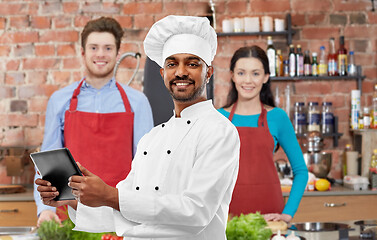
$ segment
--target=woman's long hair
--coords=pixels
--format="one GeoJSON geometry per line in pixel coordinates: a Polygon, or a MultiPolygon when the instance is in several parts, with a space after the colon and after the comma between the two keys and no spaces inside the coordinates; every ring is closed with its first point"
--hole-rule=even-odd
{"type": "MultiPolygon", "coordinates": [[[[234,72],[234,69],[237,61],[241,58],[248,58],[252,57],[258,59],[262,63],[264,70],[265,74],[270,74],[269,67],[269,63],[268,58],[264,50],[254,44],[253,46],[239,48],[234,54],[231,59],[230,66],[230,71],[234,72]]],[[[273,96],[270,85],[270,77],[267,82],[263,84],[260,94],[260,100],[263,104],[275,107],[274,99],[273,96]]],[[[235,86],[233,79],[231,79],[231,87],[230,91],[228,95],[227,102],[224,108],[230,107],[234,103],[238,100],[238,92],[235,86]]]]}

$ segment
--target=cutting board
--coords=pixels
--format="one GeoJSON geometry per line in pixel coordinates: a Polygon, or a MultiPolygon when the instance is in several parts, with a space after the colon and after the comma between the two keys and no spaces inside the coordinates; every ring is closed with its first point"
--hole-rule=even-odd
{"type": "Polygon", "coordinates": [[[0,185],[0,194],[6,194],[21,193],[26,191],[27,190],[23,187],[25,186],[19,185],[0,185]]]}

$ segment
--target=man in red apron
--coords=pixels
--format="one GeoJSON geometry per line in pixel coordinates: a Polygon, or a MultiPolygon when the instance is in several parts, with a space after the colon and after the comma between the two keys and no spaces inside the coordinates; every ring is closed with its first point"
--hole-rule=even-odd
{"type": "MultiPolygon", "coordinates": [[[[84,165],[99,176],[108,184],[115,187],[117,183],[125,178],[130,170],[134,151],[138,140],[153,127],[152,113],[147,99],[142,93],[127,87],[123,87],[112,78],[123,34],[122,28],[113,18],[101,18],[88,22],[82,33],[82,55],[86,70],[86,77],[81,80],[57,92],[51,97],[46,114],[46,124],[44,142],[41,150],[46,150],[63,147],[68,147],[76,161],[84,165]],[[60,120],[61,129],[51,127],[55,118],[60,120]],[[143,119],[143,123],[136,128],[134,118],[143,119]],[[57,113],[54,115],[50,115],[54,108],[57,113]],[[61,139],[58,143],[54,142],[61,139]]],[[[39,211],[38,226],[43,220],[57,219],[53,209],[39,211]]],[[[61,220],[68,217],[59,213],[63,211],[56,211],[61,220]]]]}

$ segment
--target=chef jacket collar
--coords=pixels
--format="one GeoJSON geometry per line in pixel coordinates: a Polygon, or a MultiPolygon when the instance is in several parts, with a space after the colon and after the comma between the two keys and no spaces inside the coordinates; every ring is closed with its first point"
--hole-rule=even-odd
{"type": "MultiPolygon", "coordinates": [[[[111,78],[101,89],[107,88],[111,88],[116,87],[116,82],[114,78],[111,78]]],[[[89,89],[93,88],[90,84],[86,82],[85,77],[80,80],[84,80],[83,85],[82,83],[81,89],[89,89]]]]}
{"type": "MultiPolygon", "coordinates": [[[[207,111],[210,106],[212,107],[212,101],[210,100],[205,100],[207,101],[202,101],[185,108],[185,109],[182,110],[181,114],[181,118],[186,118],[195,117],[207,111]]],[[[173,111],[174,115],[172,116],[176,116],[174,109],[173,111]]]]}

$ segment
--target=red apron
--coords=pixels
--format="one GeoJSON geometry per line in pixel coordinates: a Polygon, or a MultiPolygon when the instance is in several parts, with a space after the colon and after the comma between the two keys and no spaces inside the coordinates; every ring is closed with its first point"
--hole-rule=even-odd
{"type": "MultiPolygon", "coordinates": [[[[274,141],[272,136],[269,131],[267,121],[267,112],[262,103],[261,104],[262,111],[258,120],[258,127],[236,127],[239,133],[241,145],[240,150],[239,170],[238,177],[233,194],[232,200],[230,204],[230,214],[235,215],[245,214],[259,212],[262,214],[271,213],[281,213],[284,207],[284,203],[280,183],[274,163],[273,159],[274,141]]],[[[231,121],[237,106],[237,101],[233,107],[230,114],[229,119],[231,121]]]]}

